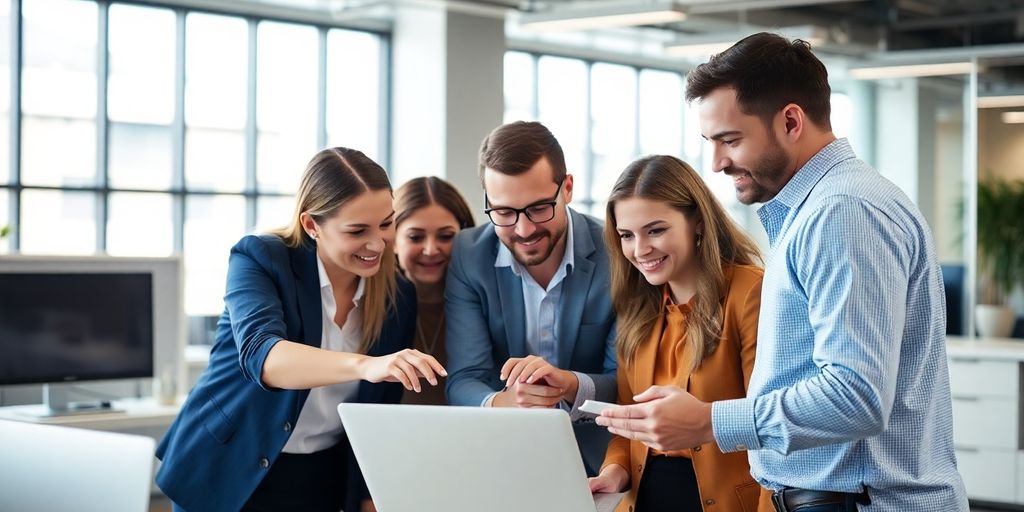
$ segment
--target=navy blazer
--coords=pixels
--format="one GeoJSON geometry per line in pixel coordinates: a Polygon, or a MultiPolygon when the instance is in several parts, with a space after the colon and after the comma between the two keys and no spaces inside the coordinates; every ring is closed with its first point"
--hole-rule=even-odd
{"type": "MultiPolygon", "coordinates": [[[[478,406],[489,394],[504,388],[499,376],[500,367],[510,358],[529,356],[526,335],[526,318],[522,281],[509,267],[494,267],[500,242],[491,223],[460,232],[454,243],[446,281],[445,304],[448,365],[447,397],[451,405],[478,406]]],[[[573,268],[561,284],[563,288],[559,305],[558,361],[548,361],[561,368],[588,374],[594,381],[597,401],[616,402],[615,316],[610,297],[608,256],[603,244],[603,225],[598,219],[569,210],[573,223],[574,257],[573,268]]],[[[588,472],[595,472],[603,460],[609,437],[606,430],[589,421],[575,424],[574,428],[588,472]]]]}
{"type": "MultiPolygon", "coordinates": [[[[277,235],[244,236],[231,250],[225,298],[225,311],[221,316],[209,363],[158,448],[157,455],[162,461],[155,481],[177,506],[191,512],[239,510],[263,479],[285,445],[308,395],[308,390],[285,390],[269,388],[260,379],[265,359],[274,344],[283,339],[321,347],[322,306],[316,254],[313,247],[288,248],[277,235]]],[[[414,286],[399,278],[397,298],[384,323],[382,333],[368,355],[375,356],[393,353],[412,346],[416,319],[416,300],[414,286]]],[[[363,403],[399,403],[404,389],[399,383],[372,383],[361,381],[355,401],[363,403]]],[[[349,449],[347,493],[344,510],[359,510],[359,502],[368,495],[353,454],[349,449]]]]}

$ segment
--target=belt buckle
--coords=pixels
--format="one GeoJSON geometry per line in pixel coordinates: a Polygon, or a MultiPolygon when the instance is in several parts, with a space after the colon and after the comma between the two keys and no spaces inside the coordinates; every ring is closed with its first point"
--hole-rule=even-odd
{"type": "Polygon", "coordinates": [[[784,497],[785,489],[781,489],[781,490],[773,492],[771,497],[771,501],[776,512],[789,512],[786,506],[784,497]]]}

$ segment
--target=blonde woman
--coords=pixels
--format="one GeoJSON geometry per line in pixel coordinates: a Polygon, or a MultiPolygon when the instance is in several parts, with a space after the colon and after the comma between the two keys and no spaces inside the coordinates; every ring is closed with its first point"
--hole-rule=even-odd
{"type": "MultiPolygon", "coordinates": [[[[754,361],[762,273],[757,246],[734,224],[695,171],[679,159],[669,156],[650,156],[631,163],[620,176],[608,201],[605,234],[610,259],[612,300],[617,314],[618,403],[658,407],[658,398],[673,388],[685,389],[704,402],[744,397],[754,361]]],[[[723,454],[714,443],[673,450],[652,441],[651,424],[639,415],[648,410],[636,407],[637,416],[626,427],[609,428],[613,434],[602,469],[589,483],[594,492],[628,492],[618,510],[641,512],[718,510],[757,511],[762,488],[751,478],[745,452],[723,454]]]]}
{"type": "Polygon", "coordinates": [[[415,292],[407,281],[396,282],[393,250],[394,220],[391,188],[385,170],[359,151],[334,147],[315,154],[303,176],[291,225],[272,234],[245,237],[231,249],[225,302],[209,364],[156,452],[162,461],[156,481],[178,510],[247,510],[359,511],[373,508],[335,406],[340,402],[398,403],[404,389],[422,391],[424,379],[432,385],[446,372],[434,358],[411,348],[416,322],[415,292]]]}

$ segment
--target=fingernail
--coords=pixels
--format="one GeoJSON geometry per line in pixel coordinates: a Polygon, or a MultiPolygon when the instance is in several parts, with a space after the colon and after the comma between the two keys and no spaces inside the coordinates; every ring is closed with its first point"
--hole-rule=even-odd
{"type": "Polygon", "coordinates": [[[507,378],[508,377],[504,374],[500,374],[499,379],[503,381],[505,381],[507,378]]]}

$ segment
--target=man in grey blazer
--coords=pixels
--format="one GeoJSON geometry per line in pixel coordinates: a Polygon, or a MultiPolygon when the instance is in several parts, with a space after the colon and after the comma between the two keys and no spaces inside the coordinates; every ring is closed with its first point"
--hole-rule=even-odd
{"type": "Polygon", "coordinates": [[[560,407],[569,412],[588,474],[595,474],[603,459],[609,437],[607,433],[577,410],[584,400],[616,401],[615,319],[609,293],[609,271],[601,221],[569,209],[573,188],[573,177],[567,174],[561,147],[550,131],[538,122],[519,122],[499,126],[482,142],[479,170],[484,189],[489,223],[460,232],[454,244],[446,281],[445,302],[448,369],[447,396],[452,405],[499,407],[560,407]]]}

